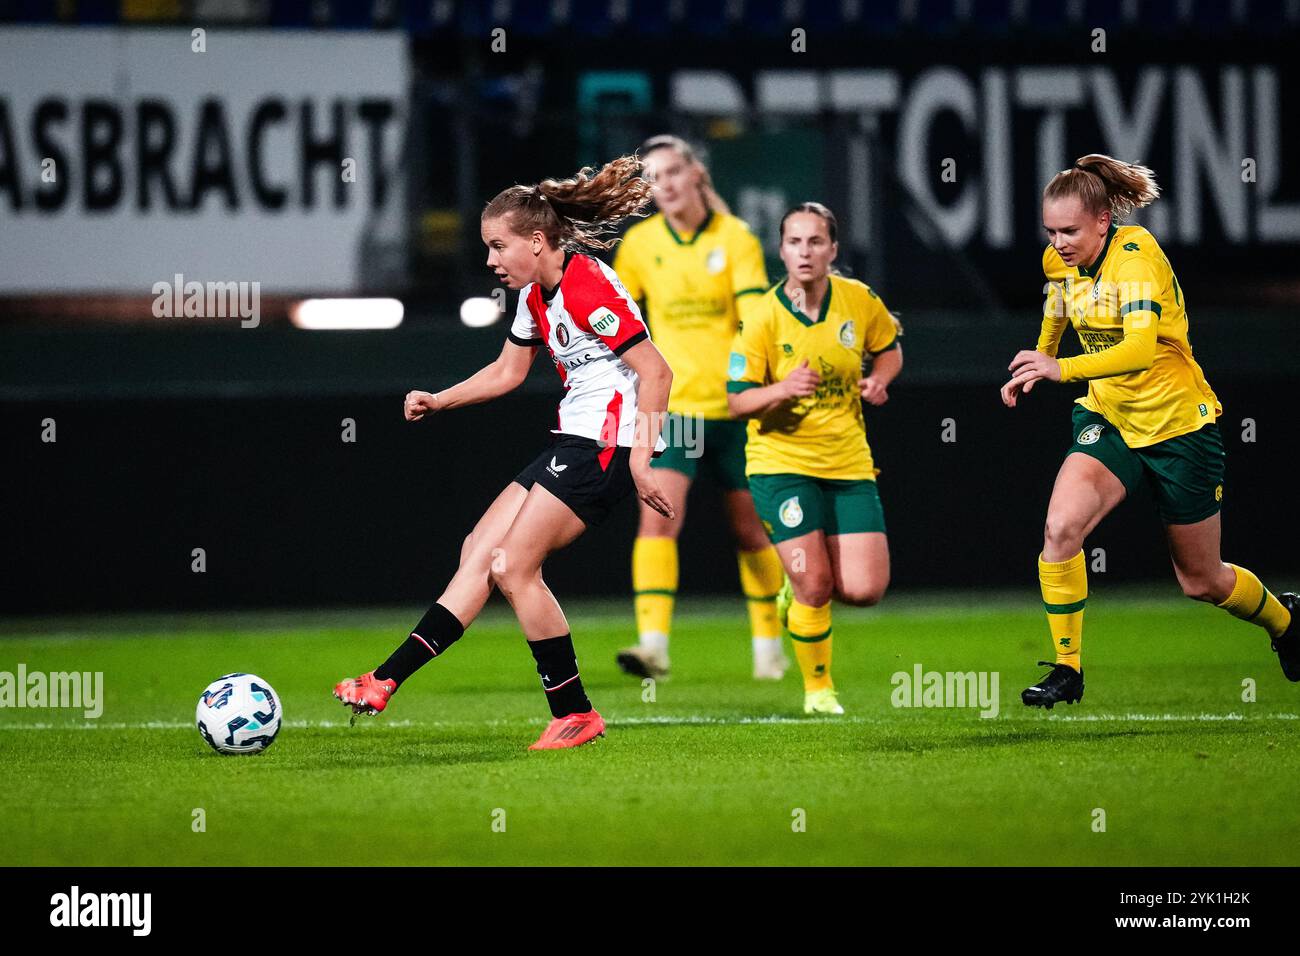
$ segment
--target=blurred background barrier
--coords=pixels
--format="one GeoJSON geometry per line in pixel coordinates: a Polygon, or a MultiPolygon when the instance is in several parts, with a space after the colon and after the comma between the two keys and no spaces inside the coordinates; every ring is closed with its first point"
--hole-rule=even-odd
{"type": "MultiPolygon", "coordinates": [[[[522,3],[217,0],[0,0],[0,425],[5,443],[3,610],[403,601],[435,594],[475,517],[546,439],[560,390],[544,357],[517,396],[412,427],[400,419],[406,389],[445,387],[495,357],[506,328],[490,322],[505,302],[484,266],[478,212],[498,189],[600,163],[665,130],[697,142],[723,198],[760,236],[777,279],[776,224],[790,204],[817,198],[840,216],[840,269],[871,283],[904,323],[907,367],[887,406],[867,412],[895,554],[895,586],[1033,585],[1033,560],[1052,476],[1067,443],[1069,388],[1037,392],[1012,413],[995,396],[1012,352],[1034,342],[1043,288],[1038,196],[1050,175],[1087,151],[1109,152],[1154,167],[1165,197],[1138,217],[1161,240],[1187,298],[1195,353],[1224,402],[1229,464],[1224,551],[1264,573],[1300,570],[1278,521],[1291,485],[1284,466],[1299,405],[1294,350],[1300,243],[1298,0],[920,0],[852,2],[574,0],[522,3]],[[327,300],[325,320],[309,321],[306,300],[327,300]],[[191,572],[192,549],[205,548],[208,571],[191,572]],[[940,440],[950,418],[958,440],[940,440]]],[[[629,504],[610,535],[589,536],[547,574],[563,592],[626,594],[634,510],[629,504]]],[[[1145,501],[1130,503],[1096,535],[1115,576],[1169,580],[1157,523],[1145,501]]],[[[705,571],[734,563],[715,508],[695,507],[683,541],[683,591],[732,586],[705,571]]]]}

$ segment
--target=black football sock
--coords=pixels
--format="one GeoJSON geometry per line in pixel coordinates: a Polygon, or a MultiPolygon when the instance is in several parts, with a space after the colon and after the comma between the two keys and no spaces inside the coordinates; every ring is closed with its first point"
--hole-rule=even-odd
{"type": "Polygon", "coordinates": [[[559,718],[575,713],[584,713],[591,710],[592,706],[583,688],[570,635],[566,634],[559,637],[529,642],[553,717],[559,718]]]}
{"type": "Polygon", "coordinates": [[[409,636],[374,673],[378,680],[396,680],[398,687],[419,668],[442,653],[464,634],[464,629],[458,618],[441,604],[435,603],[425,614],[409,636]]]}

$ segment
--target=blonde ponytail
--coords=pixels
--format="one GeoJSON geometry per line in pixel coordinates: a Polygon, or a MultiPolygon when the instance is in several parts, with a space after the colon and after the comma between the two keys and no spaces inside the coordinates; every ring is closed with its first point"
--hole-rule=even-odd
{"type": "Polygon", "coordinates": [[[1044,191],[1044,200],[1073,196],[1079,198],[1085,209],[1096,216],[1109,209],[1115,222],[1124,221],[1134,210],[1148,205],[1160,196],[1160,189],[1156,182],[1154,171],[1142,165],[1127,163],[1104,154],[1090,154],[1079,158],[1071,169],[1060,172],[1049,183],[1044,191]]]}
{"type": "Polygon", "coordinates": [[[618,241],[613,237],[607,238],[625,218],[645,215],[651,200],[651,185],[641,177],[642,163],[636,156],[624,155],[606,164],[598,171],[586,166],[568,179],[547,179],[533,186],[516,185],[502,191],[487,204],[482,219],[509,216],[512,231],[526,235],[540,230],[553,246],[572,251],[587,249],[608,250],[618,241]]]}

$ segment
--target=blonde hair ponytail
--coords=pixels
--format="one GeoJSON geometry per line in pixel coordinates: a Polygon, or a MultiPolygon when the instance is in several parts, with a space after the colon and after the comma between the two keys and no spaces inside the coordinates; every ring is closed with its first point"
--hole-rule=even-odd
{"type": "Polygon", "coordinates": [[[568,179],[547,179],[533,186],[516,185],[503,190],[486,205],[482,219],[509,217],[511,230],[522,235],[541,230],[552,245],[571,251],[612,248],[617,238],[604,238],[614,232],[624,218],[645,215],[651,200],[651,185],[641,177],[642,163],[636,156],[624,155],[606,164],[599,171],[587,166],[568,179]]]}
{"type": "Polygon", "coordinates": [[[1136,209],[1149,205],[1160,196],[1160,189],[1156,182],[1154,171],[1142,165],[1127,163],[1104,154],[1090,154],[1077,159],[1073,168],[1058,173],[1049,183],[1044,191],[1044,200],[1073,196],[1079,198],[1085,209],[1096,215],[1109,209],[1114,221],[1123,221],[1136,209]]]}

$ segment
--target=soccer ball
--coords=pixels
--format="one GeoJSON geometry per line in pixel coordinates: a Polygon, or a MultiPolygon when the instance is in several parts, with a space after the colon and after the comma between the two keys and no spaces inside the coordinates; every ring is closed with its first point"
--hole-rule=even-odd
{"type": "Polygon", "coordinates": [[[198,702],[196,713],[196,724],[201,735],[213,749],[222,754],[242,754],[259,753],[271,745],[280,731],[282,718],[278,696],[267,682],[255,675],[234,672],[217,679],[204,690],[198,702]]]}

